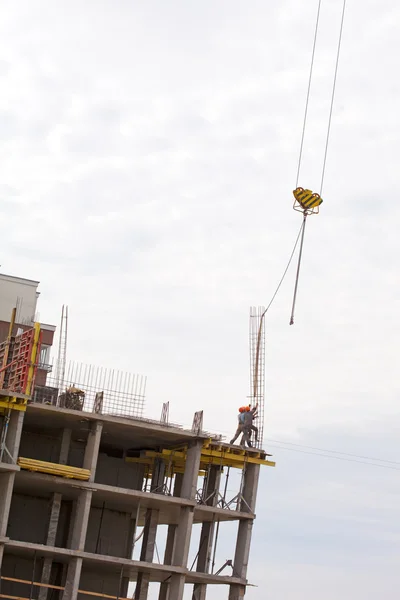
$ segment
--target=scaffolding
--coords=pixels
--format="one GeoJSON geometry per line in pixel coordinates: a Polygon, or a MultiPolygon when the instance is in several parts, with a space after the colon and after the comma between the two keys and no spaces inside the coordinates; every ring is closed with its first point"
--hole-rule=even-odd
{"type": "Polygon", "coordinates": [[[13,410],[25,411],[33,390],[37,369],[37,363],[40,352],[42,334],[39,323],[34,323],[34,327],[13,337],[16,315],[16,307],[12,312],[8,335],[6,340],[0,344],[0,362],[1,366],[0,373],[0,414],[4,417],[0,437],[0,463],[6,454],[12,462],[12,457],[7,447],[7,434],[11,416],[13,410]]]}
{"type": "MultiPolygon", "coordinates": [[[[242,488],[246,467],[251,464],[264,466],[275,467],[275,462],[270,459],[271,455],[262,450],[247,448],[233,447],[210,438],[204,441],[202,446],[198,477],[204,478],[204,485],[196,492],[196,500],[198,504],[205,505],[209,504],[210,498],[207,492],[207,484],[210,468],[217,467],[222,473],[226,468],[226,484],[224,493],[216,492],[217,496],[214,501],[214,505],[220,508],[231,510],[240,510],[243,498],[243,492],[242,488]],[[241,471],[241,482],[239,491],[231,498],[227,499],[227,486],[232,468],[241,471]]],[[[126,462],[135,463],[144,465],[145,482],[143,491],[150,491],[151,487],[150,481],[158,475],[160,464],[164,464],[164,476],[158,492],[167,495],[172,495],[173,480],[176,475],[184,472],[187,458],[188,446],[184,445],[171,448],[165,448],[160,451],[150,450],[142,450],[138,456],[129,456],[125,458],[126,462]]]]}

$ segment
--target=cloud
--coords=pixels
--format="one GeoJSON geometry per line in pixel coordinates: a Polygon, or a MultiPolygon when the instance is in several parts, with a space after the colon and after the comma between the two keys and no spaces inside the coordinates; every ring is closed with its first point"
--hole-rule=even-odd
{"type": "MultiPolygon", "coordinates": [[[[158,417],[162,402],[171,400],[171,420],[190,425],[195,410],[205,408],[205,426],[229,436],[235,427],[235,411],[248,393],[248,306],[269,303],[288,260],[302,218],[291,209],[297,165],[316,6],[287,0],[280,3],[253,2],[250,7],[238,1],[200,4],[176,0],[167,4],[156,0],[147,4],[98,2],[76,3],[4,3],[0,42],[2,52],[0,113],[2,182],[0,196],[3,248],[2,271],[41,280],[40,313],[45,321],[58,323],[61,304],[69,304],[69,358],[148,374],[147,415],[158,417]]],[[[377,7],[372,1],[348,5],[320,216],[308,219],[294,328],[288,326],[295,273],[293,264],[267,317],[266,359],[266,437],[342,450],[355,444],[357,453],[395,457],[398,420],[398,233],[397,178],[399,123],[397,69],[399,10],[393,0],[386,0],[377,7]]],[[[376,597],[378,589],[394,598],[398,514],[392,500],[397,490],[396,472],[276,449],[278,467],[263,476],[260,495],[268,507],[259,510],[250,574],[261,586],[249,592],[249,598],[275,597],[352,598],[362,589],[363,598],[376,597]]],[[[319,190],[340,12],[337,1],[324,2],[299,184],[319,190]]]]}

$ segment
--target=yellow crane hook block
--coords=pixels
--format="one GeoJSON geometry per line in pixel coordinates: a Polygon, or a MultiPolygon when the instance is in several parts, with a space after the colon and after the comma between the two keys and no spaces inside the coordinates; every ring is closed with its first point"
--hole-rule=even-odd
{"type": "Polygon", "coordinates": [[[299,187],[292,192],[296,200],[293,207],[296,210],[302,211],[308,214],[315,213],[319,213],[319,207],[323,201],[321,197],[318,193],[314,193],[310,190],[299,187]],[[298,204],[296,206],[296,201],[298,204]]]}

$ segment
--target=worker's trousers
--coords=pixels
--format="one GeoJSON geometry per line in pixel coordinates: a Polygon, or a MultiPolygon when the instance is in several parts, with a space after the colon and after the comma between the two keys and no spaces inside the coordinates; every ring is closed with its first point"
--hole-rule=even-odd
{"type": "Polygon", "coordinates": [[[258,428],[256,426],[252,425],[250,428],[250,430],[255,432],[255,440],[258,441],[258,428]]]}
{"type": "Polygon", "coordinates": [[[241,446],[245,446],[246,444],[246,442],[249,447],[252,447],[251,438],[250,440],[251,431],[251,427],[249,426],[243,428],[243,434],[240,443],[241,446]]]}
{"type": "Polygon", "coordinates": [[[235,434],[231,441],[230,440],[230,444],[234,444],[234,443],[243,431],[244,427],[244,425],[243,424],[239,424],[235,434]]]}
{"type": "Polygon", "coordinates": [[[243,429],[243,433],[242,438],[240,444],[241,446],[245,446],[246,442],[249,447],[252,447],[251,438],[251,431],[255,431],[255,440],[258,441],[258,428],[253,425],[249,426],[245,426],[243,429]]]}

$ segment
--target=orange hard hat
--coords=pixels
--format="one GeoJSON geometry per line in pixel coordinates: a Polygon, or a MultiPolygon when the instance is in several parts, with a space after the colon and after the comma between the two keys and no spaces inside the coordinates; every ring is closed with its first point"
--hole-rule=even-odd
{"type": "Polygon", "coordinates": [[[241,413],[245,411],[245,406],[244,408],[243,406],[239,408],[239,412],[241,413]]]}
{"type": "Polygon", "coordinates": [[[250,406],[246,406],[244,410],[247,412],[250,411],[250,406]]]}

